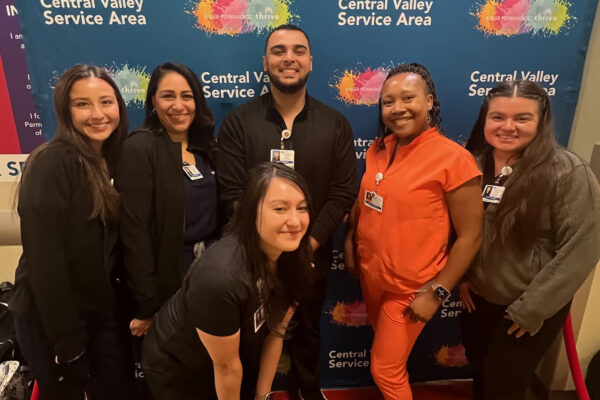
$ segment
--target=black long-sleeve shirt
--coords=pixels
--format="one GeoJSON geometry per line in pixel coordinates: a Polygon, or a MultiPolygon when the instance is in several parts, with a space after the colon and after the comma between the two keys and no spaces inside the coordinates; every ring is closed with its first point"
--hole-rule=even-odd
{"type": "MultiPolygon", "coordinates": [[[[295,150],[295,168],[307,181],[316,216],[313,222],[311,234],[321,245],[329,243],[332,234],[352,205],[356,195],[356,161],[353,142],[353,135],[349,122],[342,114],[306,94],[305,106],[293,121],[292,136],[283,142],[286,150],[295,150]]],[[[261,162],[270,161],[270,149],[281,149],[281,133],[286,127],[284,120],[273,104],[272,95],[268,93],[237,108],[227,115],[221,127],[218,139],[217,172],[220,189],[220,199],[228,216],[232,213],[233,205],[241,193],[248,170],[261,162]]]]}

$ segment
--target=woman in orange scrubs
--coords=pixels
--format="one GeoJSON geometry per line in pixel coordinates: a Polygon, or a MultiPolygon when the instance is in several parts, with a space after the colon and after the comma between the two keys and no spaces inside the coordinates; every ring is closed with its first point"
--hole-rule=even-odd
{"type": "Polygon", "coordinates": [[[345,243],[346,259],[349,269],[358,270],[369,319],[375,334],[371,354],[371,373],[386,400],[412,400],[406,367],[408,356],[425,323],[431,318],[467,269],[481,242],[483,212],[480,189],[480,172],[473,157],[461,146],[440,134],[439,104],[429,72],[422,65],[414,63],[398,66],[391,71],[383,84],[380,100],[380,136],[366,153],[366,167],[357,201],[352,211],[345,243]],[[453,232],[457,235],[454,241],[450,240],[453,232]]]}

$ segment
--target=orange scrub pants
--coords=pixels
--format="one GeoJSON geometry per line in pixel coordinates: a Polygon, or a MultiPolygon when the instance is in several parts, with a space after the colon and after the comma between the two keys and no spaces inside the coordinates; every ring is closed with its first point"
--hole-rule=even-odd
{"type": "Polygon", "coordinates": [[[413,400],[412,393],[409,383],[407,369],[407,361],[413,346],[424,326],[422,322],[411,322],[408,316],[404,316],[403,312],[411,303],[415,297],[414,293],[404,295],[392,293],[379,288],[361,272],[361,286],[369,320],[375,333],[371,352],[371,372],[374,380],[386,400],[413,400]]]}

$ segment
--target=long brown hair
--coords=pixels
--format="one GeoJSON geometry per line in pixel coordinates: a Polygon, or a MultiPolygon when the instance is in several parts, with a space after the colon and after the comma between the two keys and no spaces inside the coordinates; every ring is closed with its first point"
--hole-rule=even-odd
{"type": "Polygon", "coordinates": [[[54,102],[57,120],[56,132],[54,138],[48,142],[36,148],[28,157],[21,181],[21,185],[27,179],[28,173],[35,161],[38,154],[48,147],[58,143],[62,143],[73,148],[79,162],[83,167],[92,195],[92,209],[90,213],[90,219],[98,217],[108,221],[115,221],[118,215],[119,203],[118,194],[110,182],[110,177],[114,173],[121,145],[127,134],[128,120],[126,106],[118,88],[106,70],[97,66],[78,64],[68,69],[57,81],[54,94],[54,102]],[[70,94],[74,83],[82,79],[92,77],[98,78],[105,81],[113,88],[118,105],[120,118],[117,128],[103,144],[102,154],[98,154],[93,148],[88,137],[75,129],[72,120],[70,102],[70,94]]]}
{"type": "Polygon", "coordinates": [[[246,258],[255,280],[263,282],[259,289],[259,294],[265,306],[268,327],[272,330],[281,322],[288,306],[296,304],[308,295],[312,287],[312,279],[310,263],[312,256],[312,249],[310,245],[310,226],[301,240],[297,250],[290,252],[283,252],[277,261],[277,274],[272,273],[268,267],[267,257],[260,248],[260,235],[257,230],[257,211],[273,179],[278,178],[286,180],[294,184],[302,191],[308,204],[310,220],[312,224],[312,206],[307,184],[300,174],[290,168],[279,163],[262,162],[249,171],[245,187],[229,225],[227,231],[237,235],[241,243],[246,258]]]}
{"type": "Polygon", "coordinates": [[[213,158],[212,151],[216,144],[213,134],[215,124],[212,113],[207,105],[201,83],[196,74],[187,66],[179,63],[171,62],[167,62],[156,67],[151,76],[148,86],[145,104],[145,120],[142,128],[153,131],[163,130],[164,129],[154,109],[153,103],[153,99],[157,91],[159,83],[165,75],[174,71],[185,78],[192,91],[195,103],[195,115],[188,133],[188,140],[189,144],[195,146],[212,162],[213,158]]]}
{"type": "Polygon", "coordinates": [[[549,201],[548,190],[552,187],[553,175],[552,164],[558,148],[553,129],[553,119],[549,97],[546,92],[539,84],[526,80],[504,81],[491,90],[485,98],[481,107],[478,117],[465,147],[485,166],[493,155],[493,147],[485,141],[484,130],[490,101],[498,97],[520,97],[535,100],[538,104],[539,119],[536,136],[520,153],[513,172],[505,184],[506,188],[502,200],[499,204],[496,213],[494,234],[504,242],[509,237],[519,249],[525,250],[540,236],[540,219],[544,208],[549,201]]]}

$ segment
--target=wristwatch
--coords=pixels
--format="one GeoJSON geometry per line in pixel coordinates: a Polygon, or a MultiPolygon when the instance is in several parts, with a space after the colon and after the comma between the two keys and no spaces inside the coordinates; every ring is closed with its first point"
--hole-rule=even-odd
{"type": "Polygon", "coordinates": [[[439,300],[444,301],[450,297],[451,295],[450,291],[443,286],[434,282],[431,287],[433,291],[433,293],[439,300]]]}

